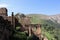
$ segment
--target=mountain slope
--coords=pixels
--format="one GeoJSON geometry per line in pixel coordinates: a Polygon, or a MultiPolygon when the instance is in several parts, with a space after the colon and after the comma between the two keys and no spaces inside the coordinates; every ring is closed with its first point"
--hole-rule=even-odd
{"type": "Polygon", "coordinates": [[[50,20],[56,23],[56,22],[60,24],[60,14],[54,15],[49,15],[51,16],[40,14],[30,14],[26,16],[29,16],[37,18],[37,21],[39,19],[50,20]]]}
{"type": "Polygon", "coordinates": [[[51,20],[56,22],[59,23],[60,23],[60,14],[56,14],[58,15],[54,15],[50,16],[50,18],[51,20]]]}

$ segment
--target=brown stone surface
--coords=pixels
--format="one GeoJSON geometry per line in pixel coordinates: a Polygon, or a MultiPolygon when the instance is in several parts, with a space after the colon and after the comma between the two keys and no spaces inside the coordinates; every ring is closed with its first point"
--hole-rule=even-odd
{"type": "Polygon", "coordinates": [[[15,30],[15,26],[17,22],[17,21],[14,16],[12,12],[12,15],[10,16],[7,15],[7,9],[5,8],[0,8],[0,32],[1,36],[0,34],[0,40],[9,40],[10,35],[11,37],[11,32],[14,28],[15,30]]]}
{"type": "Polygon", "coordinates": [[[0,15],[2,15],[7,16],[8,14],[7,13],[7,9],[5,8],[0,8],[0,15]]]}
{"type": "Polygon", "coordinates": [[[9,36],[11,36],[12,26],[10,22],[11,21],[5,20],[1,15],[0,17],[0,40],[9,40],[9,36]]]}
{"type": "Polygon", "coordinates": [[[27,34],[28,32],[29,36],[33,35],[33,34],[39,38],[40,40],[41,34],[41,25],[39,24],[31,24],[30,18],[32,17],[23,16],[25,17],[21,17],[21,22],[23,23],[21,23],[23,27],[25,30],[23,31],[28,31],[27,34]]]}

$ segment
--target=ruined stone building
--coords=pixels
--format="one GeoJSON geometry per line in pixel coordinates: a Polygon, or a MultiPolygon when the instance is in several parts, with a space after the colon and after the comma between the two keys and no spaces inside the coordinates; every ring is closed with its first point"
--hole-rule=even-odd
{"type": "Polygon", "coordinates": [[[4,20],[10,21],[11,22],[11,26],[12,24],[15,28],[15,20],[13,12],[12,13],[11,17],[10,15],[9,17],[7,12],[9,11],[5,8],[0,8],[0,16],[4,18],[4,20]]]}
{"type": "MultiPolygon", "coordinates": [[[[18,25],[18,22],[17,19],[14,16],[13,11],[11,16],[8,16],[8,13],[7,12],[9,11],[6,8],[0,8],[0,34],[2,34],[0,35],[0,40],[4,40],[5,39],[8,40],[11,33],[10,30],[9,30],[10,28],[9,27],[13,28],[14,29],[16,28],[17,25],[18,25]],[[1,37],[1,35],[4,35],[1,37]],[[3,29],[2,27],[4,27],[3,29]]],[[[29,34],[29,36],[33,35],[33,34],[40,38],[40,35],[41,35],[41,25],[40,24],[31,24],[31,21],[30,20],[31,17],[27,17],[27,16],[21,16],[21,23],[20,23],[22,26],[21,26],[21,29],[19,30],[24,31],[29,34]],[[22,29],[22,28],[24,28],[22,29]],[[21,29],[22,29],[22,30],[21,29]],[[24,29],[24,30],[23,30],[24,29]]]]}
{"type": "Polygon", "coordinates": [[[29,35],[30,36],[34,34],[35,35],[40,38],[41,38],[41,25],[39,24],[31,24],[31,19],[30,21],[31,17],[26,16],[22,16],[21,18],[21,22],[22,26],[25,30],[23,31],[26,31],[29,35]]]}
{"type": "Polygon", "coordinates": [[[7,12],[9,11],[5,8],[0,8],[0,40],[9,40],[9,36],[13,33],[10,32],[14,29],[15,29],[17,21],[17,20],[14,16],[13,11],[12,13],[11,17],[10,15],[9,17],[7,12]]]}

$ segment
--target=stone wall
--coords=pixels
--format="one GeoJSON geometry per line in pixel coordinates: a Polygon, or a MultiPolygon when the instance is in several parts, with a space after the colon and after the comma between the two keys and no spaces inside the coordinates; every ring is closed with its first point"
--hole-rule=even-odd
{"type": "MultiPolygon", "coordinates": [[[[6,8],[0,8],[0,27],[2,27],[0,30],[0,34],[2,31],[2,35],[3,35],[0,39],[3,40],[6,38],[6,40],[8,40],[8,39],[10,35],[10,31],[9,30],[10,28],[14,28],[15,30],[16,24],[18,25],[19,24],[15,17],[14,16],[13,11],[12,14],[13,15],[9,16],[8,17],[7,10],[6,8]],[[1,25],[1,23],[2,23],[2,24],[1,25]]],[[[40,38],[41,32],[41,25],[39,24],[33,24],[31,25],[30,17],[25,16],[21,18],[21,23],[22,21],[21,25],[22,23],[22,28],[24,28],[24,31],[29,31],[27,32],[29,35],[30,36],[33,34],[40,38]],[[34,29],[34,28],[36,28],[35,32],[34,29]],[[35,25],[35,26],[34,27],[34,25],[35,25]]]]}
{"type": "Polygon", "coordinates": [[[7,12],[8,12],[6,8],[0,8],[0,15],[7,16],[8,15],[7,12]]]}
{"type": "Polygon", "coordinates": [[[9,36],[10,37],[12,33],[11,33],[14,28],[15,30],[15,28],[16,21],[13,13],[13,11],[11,16],[9,16],[7,14],[7,9],[5,8],[0,8],[0,40],[9,40],[9,36]]]}
{"type": "Polygon", "coordinates": [[[0,40],[9,40],[9,37],[13,34],[11,33],[13,28],[12,27],[11,22],[6,19],[5,21],[4,19],[1,15],[0,18],[0,40]]]}
{"type": "Polygon", "coordinates": [[[21,17],[21,22],[23,23],[21,23],[23,28],[26,29],[23,31],[26,31],[29,35],[30,36],[34,34],[35,35],[39,37],[40,37],[41,33],[41,25],[39,24],[31,24],[31,20],[30,22],[31,17],[25,16],[23,17],[21,17]]]}

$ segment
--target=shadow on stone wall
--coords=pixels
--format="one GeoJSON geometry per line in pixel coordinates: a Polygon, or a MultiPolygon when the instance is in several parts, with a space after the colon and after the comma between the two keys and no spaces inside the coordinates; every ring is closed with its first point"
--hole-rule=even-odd
{"type": "Polygon", "coordinates": [[[0,17],[0,40],[10,40],[8,39],[12,37],[9,37],[12,35],[12,31],[13,29],[10,21],[6,20],[4,20],[4,19],[1,15],[0,17]]]}

